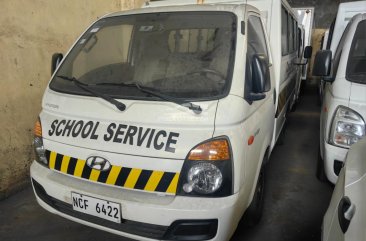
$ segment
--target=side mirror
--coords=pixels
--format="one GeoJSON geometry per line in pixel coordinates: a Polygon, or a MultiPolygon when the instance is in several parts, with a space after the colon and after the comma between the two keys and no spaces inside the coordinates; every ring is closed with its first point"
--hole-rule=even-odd
{"type": "Polygon", "coordinates": [[[313,72],[312,75],[315,76],[320,76],[324,77],[325,76],[329,76],[330,74],[332,59],[332,51],[330,50],[321,50],[319,51],[318,51],[315,57],[313,68],[313,72]]]}
{"type": "Polygon", "coordinates": [[[56,53],[52,55],[51,68],[51,75],[52,75],[58,66],[61,62],[63,58],[63,54],[61,53],[56,53]]]}
{"type": "Polygon", "coordinates": [[[310,59],[312,55],[312,50],[313,52],[312,46],[306,46],[304,50],[304,58],[306,59],[310,59]]]}
{"type": "Polygon", "coordinates": [[[260,100],[265,98],[266,96],[264,92],[268,91],[270,88],[270,80],[269,65],[267,59],[262,55],[254,54],[252,58],[252,79],[251,77],[252,85],[252,90],[249,95],[251,101],[260,100]]]}

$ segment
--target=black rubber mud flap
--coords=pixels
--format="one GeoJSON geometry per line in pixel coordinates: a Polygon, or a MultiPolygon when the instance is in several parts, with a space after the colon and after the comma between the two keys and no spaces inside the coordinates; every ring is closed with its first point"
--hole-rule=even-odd
{"type": "Polygon", "coordinates": [[[324,168],[324,162],[322,158],[321,157],[320,150],[320,146],[318,149],[317,166],[316,171],[316,175],[317,179],[321,182],[327,182],[327,179],[324,168]]]}

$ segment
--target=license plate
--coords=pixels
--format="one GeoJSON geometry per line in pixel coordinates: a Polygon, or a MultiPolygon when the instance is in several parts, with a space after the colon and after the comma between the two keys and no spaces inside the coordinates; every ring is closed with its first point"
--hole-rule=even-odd
{"type": "Polygon", "coordinates": [[[112,202],[92,197],[72,192],[71,194],[73,210],[87,214],[99,217],[116,223],[121,223],[121,215],[120,204],[112,202]]]}

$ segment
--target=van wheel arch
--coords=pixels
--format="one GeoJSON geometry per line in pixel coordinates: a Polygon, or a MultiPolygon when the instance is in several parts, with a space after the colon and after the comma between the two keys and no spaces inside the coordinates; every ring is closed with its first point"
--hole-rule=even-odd
{"type": "Polygon", "coordinates": [[[261,219],[263,211],[264,203],[265,181],[265,171],[269,158],[269,153],[270,147],[268,147],[266,151],[263,159],[258,177],[257,183],[255,188],[253,198],[250,204],[246,210],[242,218],[242,221],[244,225],[248,227],[252,227],[259,223],[261,219]]]}

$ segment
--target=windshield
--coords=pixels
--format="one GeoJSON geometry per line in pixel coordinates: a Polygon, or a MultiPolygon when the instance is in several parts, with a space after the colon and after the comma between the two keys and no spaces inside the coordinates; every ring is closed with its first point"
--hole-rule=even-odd
{"type": "Polygon", "coordinates": [[[66,76],[75,78],[100,92],[116,98],[126,98],[137,99],[156,98],[126,84],[137,83],[160,93],[177,98],[196,100],[215,99],[227,94],[231,80],[236,31],[236,18],[232,13],[222,12],[176,12],[172,13],[154,13],[122,16],[103,19],[94,24],[79,40],[66,58],[51,82],[50,88],[56,91],[73,94],[84,95],[90,95],[90,93],[57,76],[66,76]]]}
{"type": "Polygon", "coordinates": [[[363,20],[358,24],[352,43],[348,59],[346,74],[347,80],[363,84],[366,84],[366,20],[363,20]]]}

